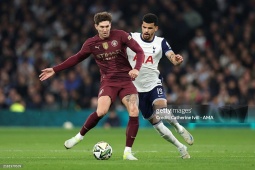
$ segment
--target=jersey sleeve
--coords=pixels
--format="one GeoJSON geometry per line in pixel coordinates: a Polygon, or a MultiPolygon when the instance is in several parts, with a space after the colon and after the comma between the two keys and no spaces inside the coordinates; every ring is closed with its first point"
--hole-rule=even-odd
{"type": "Polygon", "coordinates": [[[161,43],[163,53],[166,55],[168,52],[173,51],[171,47],[165,39],[163,39],[162,41],[162,45],[161,43]]]}
{"type": "Polygon", "coordinates": [[[135,52],[137,57],[136,64],[134,67],[134,69],[140,70],[141,67],[144,60],[144,58],[145,56],[143,51],[139,44],[133,39],[131,35],[123,31],[122,32],[121,34],[123,43],[125,43],[131,50],[135,52]]]}
{"type": "Polygon", "coordinates": [[[90,56],[91,52],[88,44],[88,41],[86,41],[83,45],[80,51],[74,55],[68,58],[63,62],[58,65],[53,67],[53,69],[56,73],[57,72],[64,70],[73,66],[74,66],[90,56]]]}

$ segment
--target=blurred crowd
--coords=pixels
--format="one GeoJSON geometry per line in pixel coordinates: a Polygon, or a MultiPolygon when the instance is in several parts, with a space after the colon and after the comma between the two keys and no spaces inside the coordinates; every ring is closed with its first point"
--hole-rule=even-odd
{"type": "Polygon", "coordinates": [[[158,36],[165,36],[175,53],[181,53],[184,57],[184,63],[178,67],[171,64],[165,56],[161,61],[159,67],[164,78],[164,84],[167,94],[168,104],[209,104],[219,106],[231,104],[236,105],[242,104],[255,105],[255,0],[148,0],[112,0],[108,1],[100,0],[61,0],[57,1],[47,0],[0,0],[0,110],[5,109],[15,110],[36,109],[56,110],[61,109],[67,110],[93,108],[97,106],[97,97],[100,80],[99,70],[92,56],[73,68],[61,72],[45,82],[40,82],[38,77],[42,69],[54,66],[79,51],[85,40],[97,33],[94,27],[93,17],[96,12],[107,11],[112,13],[113,17],[112,27],[130,32],[140,31],[142,16],[149,12],[157,14],[160,20],[158,36]]]}

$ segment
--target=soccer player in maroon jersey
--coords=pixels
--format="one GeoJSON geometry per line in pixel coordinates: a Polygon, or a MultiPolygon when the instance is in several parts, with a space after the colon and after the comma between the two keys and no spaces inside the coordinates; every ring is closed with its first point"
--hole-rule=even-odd
{"type": "Polygon", "coordinates": [[[95,14],[94,18],[95,26],[98,32],[98,34],[91,38],[87,39],[78,53],[70,57],[60,64],[51,68],[43,69],[41,74],[39,75],[41,82],[52,76],[57,72],[72,67],[90,56],[90,54],[93,54],[95,60],[100,69],[101,79],[101,83],[98,98],[98,104],[96,112],[91,113],[78,134],[70,139],[65,141],[64,145],[67,149],[71,148],[83,139],[84,135],[91,129],[95,127],[99,121],[108,111],[110,106],[115,101],[117,94],[127,109],[129,116],[129,120],[126,131],[126,145],[123,156],[123,160],[138,160],[131,154],[131,149],[135,139],[139,127],[138,114],[138,98],[137,91],[132,82],[138,75],[144,59],[144,52],[136,41],[127,33],[121,30],[111,30],[111,25],[112,17],[110,13],[104,12],[95,14]],[[126,49],[128,47],[134,51],[138,57],[134,68],[133,70],[127,58],[126,49]]]}

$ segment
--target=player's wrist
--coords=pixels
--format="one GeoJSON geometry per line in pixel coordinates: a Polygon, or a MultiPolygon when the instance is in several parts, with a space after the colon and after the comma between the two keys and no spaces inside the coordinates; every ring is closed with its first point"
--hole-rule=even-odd
{"type": "Polygon", "coordinates": [[[135,66],[136,67],[132,68],[136,70],[139,71],[141,67],[139,68],[135,66]]]}

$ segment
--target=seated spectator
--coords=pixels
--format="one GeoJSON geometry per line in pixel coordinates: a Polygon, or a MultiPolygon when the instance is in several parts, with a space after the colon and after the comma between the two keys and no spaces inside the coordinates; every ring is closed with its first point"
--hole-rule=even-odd
{"type": "Polygon", "coordinates": [[[21,112],[19,113],[25,112],[26,107],[25,109],[25,103],[22,99],[20,95],[18,95],[20,94],[16,95],[13,102],[10,106],[10,111],[13,112],[21,112]]]}
{"type": "Polygon", "coordinates": [[[7,106],[5,99],[6,101],[6,98],[4,94],[1,90],[0,88],[0,110],[4,109],[8,109],[8,104],[7,106]]]}
{"type": "Polygon", "coordinates": [[[53,111],[59,110],[59,106],[56,100],[54,95],[50,93],[46,93],[44,97],[45,99],[45,103],[43,104],[43,108],[44,110],[53,111]]]}

